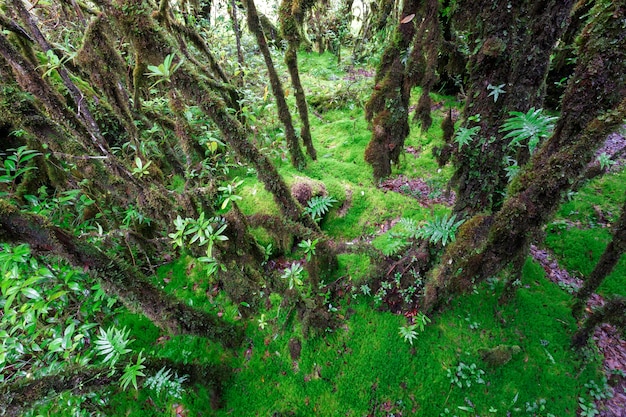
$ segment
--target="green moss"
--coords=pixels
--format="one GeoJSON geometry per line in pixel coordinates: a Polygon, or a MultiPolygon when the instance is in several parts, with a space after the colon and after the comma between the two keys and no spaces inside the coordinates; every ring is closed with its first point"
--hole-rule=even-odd
{"type": "MultiPolygon", "coordinates": [[[[570,350],[569,341],[576,324],[568,315],[569,296],[544,278],[541,266],[528,261],[523,270],[523,285],[511,304],[501,308],[497,306],[499,287],[494,291],[483,285],[477,293],[464,296],[454,301],[451,308],[433,321],[411,346],[399,336],[397,328],[407,323],[404,317],[372,310],[368,300],[362,296],[340,310],[339,314],[348,315],[346,324],[334,332],[302,342],[302,357],[295,362],[290,358],[287,346],[290,334],[284,331],[281,319],[271,323],[263,330],[253,325],[249,327],[248,335],[254,348],[248,359],[241,359],[241,371],[235,375],[225,394],[227,407],[216,414],[267,415],[281,411],[290,411],[300,416],[366,415],[376,409],[380,414],[386,406],[404,414],[438,416],[446,407],[454,410],[470,401],[475,404],[475,415],[489,415],[491,408],[503,414],[544,398],[547,402],[547,411],[556,415],[570,415],[577,407],[577,397],[583,390],[583,384],[596,376],[597,363],[593,361],[584,366],[570,350]],[[486,384],[475,384],[461,389],[451,384],[446,370],[455,370],[459,362],[476,365],[485,371],[486,384]],[[497,367],[490,367],[481,360],[480,349],[490,349],[500,345],[519,345],[520,353],[512,356],[509,362],[497,367]]],[[[339,261],[347,267],[363,263],[358,258],[341,256],[339,261]]],[[[273,319],[278,309],[274,306],[265,316],[273,319]]]]}
{"type": "MultiPolygon", "coordinates": [[[[621,207],[626,190],[626,170],[620,172],[606,175],[589,182],[561,206],[554,221],[547,226],[546,245],[553,251],[562,267],[583,278],[589,275],[611,239],[610,224],[616,221],[619,216],[621,207]]],[[[612,272],[605,280],[598,291],[601,295],[608,296],[615,294],[626,295],[626,259],[622,258],[612,272]]]]}

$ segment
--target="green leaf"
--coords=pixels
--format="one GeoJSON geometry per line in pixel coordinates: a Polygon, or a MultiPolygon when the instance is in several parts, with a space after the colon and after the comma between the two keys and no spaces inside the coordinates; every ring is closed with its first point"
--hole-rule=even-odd
{"type": "Polygon", "coordinates": [[[41,299],[41,294],[36,290],[32,288],[23,288],[21,291],[23,295],[30,299],[34,299],[36,300],[41,299]]]}
{"type": "Polygon", "coordinates": [[[458,149],[460,150],[462,146],[467,145],[472,142],[476,134],[480,131],[481,127],[479,126],[475,126],[471,128],[460,127],[457,131],[455,135],[454,141],[458,144],[458,149]]]}

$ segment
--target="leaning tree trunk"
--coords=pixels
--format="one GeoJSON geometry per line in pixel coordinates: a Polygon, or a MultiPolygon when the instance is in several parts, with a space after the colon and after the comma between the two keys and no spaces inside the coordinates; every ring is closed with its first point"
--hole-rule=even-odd
{"type": "MultiPolygon", "coordinates": [[[[563,30],[566,20],[573,5],[573,0],[559,1],[553,0],[539,2],[529,0],[514,3],[512,8],[506,6],[511,2],[500,1],[495,4],[491,1],[469,1],[462,16],[471,16],[472,20],[464,24],[475,25],[476,16],[480,16],[481,30],[475,32],[475,38],[482,40],[480,49],[468,59],[469,77],[466,101],[464,111],[465,127],[481,129],[473,142],[460,148],[457,155],[456,168],[452,182],[458,184],[458,189],[454,212],[466,217],[482,212],[496,211],[501,205],[508,180],[505,171],[505,157],[510,153],[507,140],[503,139],[504,134],[500,132],[501,125],[511,111],[525,112],[532,107],[541,108],[543,103],[545,79],[548,71],[550,55],[563,30]],[[473,121],[468,120],[472,116],[476,116],[473,121]]],[[[516,157],[520,166],[526,162],[529,155],[527,151],[516,157]]]]}
{"type": "MultiPolygon", "coordinates": [[[[101,148],[104,141],[97,123],[84,102],[86,99],[70,78],[69,74],[63,66],[58,66],[57,71],[74,102],[74,106],[76,107],[77,117],[82,121],[84,126],[91,137],[93,142],[99,144],[101,148]]],[[[35,23],[31,15],[27,10],[21,0],[10,0],[13,7],[18,13],[21,19],[25,24],[40,47],[46,53],[52,51],[52,47],[48,41],[35,23]]]]}
{"type": "Polygon", "coordinates": [[[596,291],[603,281],[611,272],[620,259],[622,254],[626,253],[626,202],[625,200],[620,217],[617,223],[614,227],[613,237],[591,273],[585,280],[583,285],[576,294],[576,302],[572,310],[573,317],[580,318],[587,303],[588,298],[596,291]]]}
{"type": "Polygon", "coordinates": [[[50,224],[41,216],[21,212],[14,206],[0,199],[0,239],[9,243],[28,243],[34,252],[57,255],[65,259],[74,266],[85,270],[101,282],[106,291],[122,300],[130,309],[134,309],[143,314],[159,327],[175,334],[181,333],[192,334],[212,339],[227,346],[234,347],[240,343],[242,335],[241,330],[207,313],[197,310],[174,298],[152,284],[149,279],[138,270],[109,256],[91,244],[75,237],[61,229],[50,224]]]}
{"type": "Polygon", "coordinates": [[[285,99],[285,94],[272,60],[265,36],[261,28],[254,0],[244,0],[245,7],[247,11],[247,16],[248,26],[250,30],[256,38],[258,46],[265,61],[268,72],[271,87],[277,104],[279,117],[285,128],[285,136],[290,154],[292,165],[298,170],[303,169],[306,165],[305,157],[300,147],[298,139],[293,124],[291,115],[285,99]]]}
{"type": "MultiPolygon", "coordinates": [[[[110,367],[98,366],[89,367],[73,367],[55,374],[37,378],[23,378],[15,382],[4,384],[0,387],[0,408],[6,416],[21,416],[29,407],[46,398],[52,399],[63,392],[69,391],[76,395],[82,395],[92,392],[99,391],[115,382],[116,377],[112,375],[110,367]]],[[[149,375],[155,375],[159,370],[166,369],[173,370],[176,374],[189,376],[188,384],[201,384],[210,389],[211,397],[218,401],[212,401],[212,406],[217,409],[213,404],[218,403],[224,383],[231,371],[224,365],[211,365],[185,364],[162,358],[149,358],[142,364],[149,375]]],[[[133,365],[136,361],[136,357],[125,362],[119,363],[115,367],[118,374],[122,373],[126,365],[133,365]]]]}
{"type": "Polygon", "coordinates": [[[297,58],[297,51],[301,42],[300,29],[303,23],[305,14],[312,5],[312,1],[307,2],[288,0],[282,0],[279,10],[279,16],[281,28],[281,33],[288,43],[287,49],[285,53],[285,60],[291,79],[301,123],[301,136],[304,144],[307,150],[307,154],[314,160],[316,159],[316,151],[313,144],[311,135],[307,104],[304,89],[300,80],[297,58]]]}
{"type": "Polygon", "coordinates": [[[610,323],[623,330],[626,330],[626,298],[622,297],[617,297],[610,300],[602,307],[592,313],[585,321],[579,330],[574,335],[572,339],[572,346],[576,348],[582,348],[587,344],[595,328],[602,323],[610,323]]]}
{"type": "Polygon", "coordinates": [[[474,284],[498,272],[526,248],[531,237],[538,234],[540,228],[547,222],[559,205],[562,195],[570,189],[574,181],[594,156],[594,152],[611,132],[615,131],[623,122],[626,115],[626,39],[623,29],[623,22],[626,17],[626,5],[622,2],[601,4],[594,9],[594,17],[582,34],[578,66],[565,94],[562,104],[562,114],[552,135],[534,156],[531,162],[515,180],[509,189],[509,196],[500,211],[492,216],[476,215],[461,226],[457,240],[445,252],[440,268],[434,272],[426,286],[424,300],[425,309],[430,310],[445,302],[453,295],[470,290],[474,284]]]}
{"type": "MultiPolygon", "coordinates": [[[[289,189],[271,161],[256,148],[247,138],[247,132],[239,122],[230,116],[229,112],[220,99],[189,66],[185,64],[171,76],[171,87],[179,90],[182,96],[196,105],[213,120],[224,136],[224,141],[244,160],[254,167],[260,180],[272,195],[281,213],[289,220],[300,223],[313,230],[320,231],[319,226],[313,220],[310,215],[306,214],[291,194],[289,189]]],[[[150,8],[143,3],[138,8],[135,3],[128,0],[124,4],[128,5],[133,4],[136,9],[136,16],[126,16],[120,8],[115,7],[107,0],[95,0],[107,10],[107,14],[114,18],[131,41],[137,50],[138,55],[142,56],[145,61],[153,65],[161,64],[167,55],[172,52],[171,44],[154,23],[150,15],[150,8]],[[143,31],[138,33],[135,29],[137,15],[141,19],[143,31]]]]}

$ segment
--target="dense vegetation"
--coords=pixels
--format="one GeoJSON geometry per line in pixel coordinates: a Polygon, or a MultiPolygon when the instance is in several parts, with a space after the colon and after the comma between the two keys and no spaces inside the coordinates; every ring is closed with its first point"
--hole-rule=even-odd
{"type": "Polygon", "coordinates": [[[612,415],[607,398],[626,394],[626,363],[606,363],[592,335],[599,324],[610,323],[623,334],[626,321],[626,265],[621,258],[626,246],[626,172],[623,168],[626,79],[625,1],[508,2],[411,0],[343,1],[281,0],[274,8],[251,1],[85,0],[47,1],[5,0],[0,7],[0,407],[2,415],[53,416],[116,415],[133,416],[251,415],[286,416],[580,416],[612,415]]]}

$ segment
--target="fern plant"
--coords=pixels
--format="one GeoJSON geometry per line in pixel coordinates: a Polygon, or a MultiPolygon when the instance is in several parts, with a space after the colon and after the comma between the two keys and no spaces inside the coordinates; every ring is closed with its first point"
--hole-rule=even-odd
{"type": "Polygon", "coordinates": [[[305,212],[310,215],[315,220],[313,221],[319,222],[323,217],[330,209],[337,200],[330,196],[315,196],[310,199],[307,203],[307,207],[305,208],[305,212]]]}
{"type": "Polygon", "coordinates": [[[127,364],[122,375],[120,379],[120,385],[124,391],[132,382],[132,384],[136,391],[138,388],[137,381],[137,377],[146,375],[141,371],[146,368],[143,364],[145,361],[145,359],[140,352],[136,363],[132,363],[127,364]]]}
{"type": "Polygon", "coordinates": [[[411,325],[407,325],[399,327],[399,335],[404,339],[402,340],[407,341],[412,345],[413,341],[413,340],[417,339],[418,334],[416,330],[415,330],[417,326],[418,325],[415,324],[411,325]]]}
{"type": "Polygon", "coordinates": [[[183,384],[188,378],[187,374],[180,377],[176,374],[172,374],[171,369],[163,367],[153,376],[146,378],[144,386],[156,392],[156,396],[160,397],[163,395],[177,399],[181,399],[184,392],[183,384]]]}
{"type": "Polygon", "coordinates": [[[113,368],[117,362],[122,356],[132,351],[126,347],[132,341],[129,339],[130,329],[123,328],[121,330],[113,326],[106,331],[102,328],[100,328],[100,332],[95,343],[95,347],[98,354],[104,356],[103,362],[109,365],[110,368],[113,368]]]}
{"type": "Polygon", "coordinates": [[[398,254],[405,248],[410,245],[412,240],[416,239],[420,236],[418,232],[419,228],[417,223],[415,220],[408,218],[401,218],[391,231],[384,237],[386,238],[380,240],[377,247],[385,256],[393,256],[398,254]]]}
{"type": "Polygon", "coordinates": [[[458,144],[459,151],[463,146],[468,144],[472,142],[476,134],[480,131],[481,127],[479,126],[475,126],[471,128],[460,127],[457,131],[455,135],[454,141],[458,144]]]}
{"type": "Polygon", "coordinates": [[[536,109],[533,107],[525,113],[521,112],[510,112],[511,117],[505,121],[500,130],[502,132],[508,132],[503,139],[511,138],[510,147],[522,146],[526,142],[531,155],[536,149],[541,139],[548,137],[551,133],[554,126],[554,121],[558,118],[545,115],[542,109],[536,109]]]}
{"type": "Polygon", "coordinates": [[[442,217],[437,216],[433,219],[426,222],[419,230],[419,234],[421,238],[426,239],[435,244],[440,243],[445,247],[447,243],[455,241],[456,232],[464,220],[456,221],[456,215],[449,216],[447,214],[442,217]]]}

